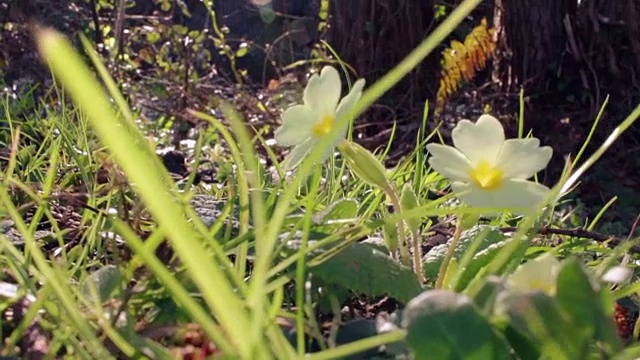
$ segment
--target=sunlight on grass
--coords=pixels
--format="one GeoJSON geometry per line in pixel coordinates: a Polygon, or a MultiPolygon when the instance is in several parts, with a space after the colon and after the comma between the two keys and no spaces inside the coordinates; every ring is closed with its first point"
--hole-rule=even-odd
{"type": "Polygon", "coordinates": [[[548,188],[535,175],[546,167],[553,153],[532,134],[524,135],[524,105],[520,108],[517,139],[506,139],[503,124],[491,115],[458,122],[448,140],[436,129],[428,133],[429,107],[427,100],[415,139],[415,149],[392,168],[384,167],[398,128],[394,125],[389,143],[371,152],[350,137],[353,121],[425,59],[472,11],[481,0],[465,0],[410,54],[380,79],[352,80],[338,53],[334,65],[327,65],[307,83],[301,102],[283,110],[282,127],[275,129],[277,146],[292,148],[283,162],[265,137],[269,130],[255,129],[234,104],[214,94],[215,109],[186,109],[189,116],[206,122],[208,129],[197,136],[194,165],[205,163],[205,145],[216,141],[226,146],[226,176],[217,183],[197,184],[195,172],[178,185],[156,152],[157,139],[146,138],[118,84],[87,37],[79,37],[96,75],[61,33],[39,26],[34,33],[39,51],[55,77],[59,107],[45,118],[19,124],[10,118],[5,140],[9,155],[0,164],[0,316],[12,308],[0,356],[14,356],[26,337],[46,338],[48,352],[71,358],[185,358],[175,351],[174,342],[185,348],[196,340],[202,357],[251,359],[407,358],[553,358],[580,359],[596,354],[612,358],[625,354],[613,313],[618,299],[638,293],[638,281],[609,273],[631,274],[636,239],[598,238],[594,228],[614,199],[579,229],[567,229],[557,212],[561,201],[577,188],[583,175],[640,116],[639,105],[589,157],[585,154],[603,114],[601,110],[576,157],[565,159],[565,169],[548,188]],[[344,309],[354,303],[363,308],[361,318],[344,322],[344,309]],[[341,92],[344,79],[350,92],[341,92]]]}
{"type": "MultiPolygon", "coordinates": [[[[125,171],[154,216],[164,227],[168,237],[181,260],[190,271],[193,278],[198,284],[205,300],[231,337],[237,339],[246,337],[246,330],[249,326],[248,314],[237,301],[229,282],[225,276],[201,250],[201,239],[188,224],[177,204],[172,198],[170,191],[174,186],[168,182],[169,177],[142,136],[134,132],[128,122],[122,122],[120,117],[113,112],[105,94],[100,90],[100,86],[86,67],[64,38],[50,30],[41,29],[37,34],[39,47],[54,72],[65,85],[66,89],[87,114],[91,124],[125,171]]],[[[216,331],[213,323],[205,318],[200,320],[211,335],[216,331]]],[[[239,345],[236,350],[248,357],[252,350],[250,346],[239,345]]],[[[247,339],[247,345],[252,344],[257,339],[247,339]]],[[[194,311],[195,307],[193,303],[189,307],[194,311]]]]}

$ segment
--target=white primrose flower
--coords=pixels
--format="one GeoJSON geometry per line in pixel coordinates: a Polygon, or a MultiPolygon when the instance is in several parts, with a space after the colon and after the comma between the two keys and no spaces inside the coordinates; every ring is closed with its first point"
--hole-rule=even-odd
{"type": "MultiPolygon", "coordinates": [[[[316,74],[311,77],[303,93],[303,104],[290,107],[282,114],[282,126],[275,131],[275,140],[279,146],[294,146],[284,162],[284,168],[288,170],[297,166],[308,154],[319,141],[331,131],[337,119],[341,118],[360,98],[365,84],[364,78],[356,81],[348,94],[340,100],[342,83],[338,71],[330,66],[326,66],[321,70],[320,75],[316,74]]],[[[346,128],[333,142],[323,156],[323,161],[332,155],[336,146],[346,138],[346,128]]]]}
{"type": "Polygon", "coordinates": [[[549,295],[554,295],[556,290],[557,277],[561,269],[561,264],[551,253],[546,253],[521,265],[508,277],[507,282],[510,289],[517,291],[541,291],[549,295]]]}
{"type": "Polygon", "coordinates": [[[513,139],[505,140],[504,128],[497,119],[489,115],[482,115],[475,124],[468,120],[460,121],[451,133],[454,147],[438,144],[428,144],[427,148],[431,155],[429,162],[432,169],[451,180],[451,187],[467,205],[478,207],[530,209],[539,204],[550,191],[546,186],[526,180],[546,167],[552,155],[552,148],[547,146],[541,147],[538,138],[513,139]]]}

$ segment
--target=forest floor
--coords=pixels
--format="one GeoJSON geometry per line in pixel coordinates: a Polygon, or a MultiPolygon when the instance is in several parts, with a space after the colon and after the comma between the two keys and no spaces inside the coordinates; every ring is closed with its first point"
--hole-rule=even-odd
{"type": "MultiPolygon", "coordinates": [[[[186,109],[207,110],[216,107],[216,96],[232,101],[244,116],[250,126],[269,135],[278,124],[278,115],[282,108],[298,100],[304,84],[299,83],[305,74],[289,72],[285,77],[273,79],[267,84],[256,82],[239,88],[231,74],[224,74],[224,70],[214,78],[190,85],[187,90],[180,81],[160,78],[158,68],[147,68],[143,71],[128,72],[114,64],[110,70],[127,93],[132,107],[137,110],[150,131],[163,138],[166,144],[175,146],[198,133],[189,129],[200,129],[206,125],[186,114],[186,109]]],[[[636,126],[616,141],[613,145],[586,175],[578,191],[572,194],[574,210],[583,218],[593,217],[601,207],[616,198],[601,220],[597,230],[621,236],[627,234],[640,211],[640,157],[636,156],[639,149],[640,127],[636,126]]],[[[586,95],[582,89],[576,88],[574,92],[563,91],[567,96],[560,94],[524,94],[524,116],[526,128],[533,130],[535,136],[554,148],[554,157],[542,181],[550,185],[557,180],[567,156],[575,156],[588,137],[601,104],[580,102],[586,95]]],[[[53,83],[48,70],[39,61],[32,40],[25,28],[3,28],[0,46],[0,81],[1,91],[13,110],[12,118],[27,122],[30,115],[44,104],[55,108],[56,98],[49,96],[53,83]]],[[[385,147],[389,141],[394,124],[398,126],[386,161],[393,166],[399,159],[413,151],[415,134],[420,125],[423,114],[420,105],[411,110],[394,108],[392,99],[386,98],[384,102],[374,106],[355,123],[353,136],[355,140],[371,150],[385,147]]],[[[519,110],[519,93],[505,93],[490,82],[480,79],[474,84],[468,84],[450,98],[439,118],[429,117],[433,129],[442,120],[442,129],[450,129],[461,119],[475,119],[486,109],[501,120],[512,136],[517,132],[517,119],[519,110]]],[[[611,98],[586,150],[587,155],[599,146],[635,105],[624,104],[628,99],[611,98]]],[[[67,33],[75,33],[85,27],[90,15],[88,8],[78,7],[76,13],[62,11],[46,3],[46,20],[67,33]]],[[[367,79],[369,84],[376,79],[367,79]]]]}

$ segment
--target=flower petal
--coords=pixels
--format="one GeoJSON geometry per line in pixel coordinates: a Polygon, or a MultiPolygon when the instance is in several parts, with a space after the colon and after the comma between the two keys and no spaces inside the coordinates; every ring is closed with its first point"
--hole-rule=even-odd
{"type": "Polygon", "coordinates": [[[519,266],[508,278],[507,282],[510,289],[518,291],[542,291],[552,296],[555,292],[557,277],[561,269],[561,263],[550,253],[546,253],[519,266]]]}
{"type": "Polygon", "coordinates": [[[347,113],[355,104],[360,98],[362,94],[365,83],[365,79],[358,79],[354,84],[348,94],[342,99],[338,105],[336,113],[336,119],[339,119],[347,113]]]}
{"type": "Polygon", "coordinates": [[[463,120],[459,122],[452,132],[453,145],[457,148],[474,164],[484,160],[494,165],[505,139],[504,129],[501,123],[495,117],[488,115],[481,115],[475,124],[468,120],[463,120]]]}
{"type": "Polygon", "coordinates": [[[287,109],[282,115],[282,125],[274,133],[276,141],[279,146],[291,146],[299,144],[308,138],[312,136],[311,132],[313,127],[317,121],[317,116],[307,105],[296,105],[287,109]]]}
{"type": "Polygon", "coordinates": [[[333,140],[329,148],[324,152],[322,157],[321,160],[323,162],[328,159],[335,154],[336,150],[336,148],[342,141],[346,139],[346,134],[347,130],[345,127],[344,131],[340,132],[337,137],[333,140]]]}
{"type": "Polygon", "coordinates": [[[504,176],[508,178],[526,179],[531,177],[536,173],[546,167],[551,158],[553,152],[551,146],[539,147],[540,141],[536,138],[527,138],[525,139],[510,139],[505,142],[501,150],[497,160],[498,167],[504,172],[504,176]]]}
{"type": "Polygon", "coordinates": [[[439,144],[432,143],[427,145],[427,149],[432,156],[428,160],[430,166],[434,170],[453,181],[471,182],[472,180],[470,176],[471,164],[467,158],[457,149],[453,147],[439,144]]]}
{"type": "Polygon", "coordinates": [[[320,75],[314,74],[310,79],[304,91],[303,96],[304,104],[317,113],[319,118],[328,114],[335,114],[336,108],[341,94],[342,86],[340,77],[338,71],[334,68],[330,66],[326,66],[321,70],[320,75]]]}
{"type": "Polygon", "coordinates": [[[498,189],[490,191],[485,190],[472,184],[452,183],[452,189],[456,192],[464,193],[459,195],[460,199],[468,205],[474,207],[503,208],[507,208],[522,209],[516,213],[525,213],[539,205],[549,192],[549,188],[531,181],[515,179],[511,179],[505,181],[498,189]]]}
{"type": "Polygon", "coordinates": [[[313,148],[313,146],[318,142],[313,138],[309,138],[304,141],[292,149],[285,159],[283,163],[283,167],[285,171],[290,170],[298,166],[310,152],[313,148]]]}

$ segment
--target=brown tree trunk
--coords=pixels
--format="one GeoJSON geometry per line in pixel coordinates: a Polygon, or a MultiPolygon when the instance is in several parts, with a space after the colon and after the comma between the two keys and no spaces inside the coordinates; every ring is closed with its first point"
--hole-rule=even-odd
{"type": "Polygon", "coordinates": [[[593,101],[598,107],[606,95],[611,95],[613,108],[620,106],[621,117],[631,110],[640,99],[638,92],[640,85],[640,0],[619,0],[615,1],[599,0],[583,0],[580,6],[577,27],[579,34],[579,44],[584,68],[588,69],[586,77],[590,87],[593,91],[593,101]]]}
{"type": "MultiPolygon", "coordinates": [[[[345,61],[356,69],[359,75],[373,82],[396,65],[422,41],[434,27],[434,0],[402,0],[398,1],[380,0],[352,1],[332,0],[331,5],[331,16],[328,41],[345,61]]],[[[426,99],[435,99],[438,83],[439,53],[435,52],[408,76],[403,79],[389,94],[393,99],[393,107],[407,109],[419,104],[420,109],[426,99]]]]}
{"type": "MultiPolygon", "coordinates": [[[[582,0],[578,8],[576,0],[540,0],[534,1],[496,0],[494,23],[497,30],[498,50],[494,76],[506,90],[515,91],[522,85],[527,96],[545,95],[539,101],[566,99],[591,112],[586,118],[592,118],[599,109],[607,95],[612,95],[609,108],[627,114],[640,99],[638,92],[640,86],[640,0],[582,0]]],[[[558,101],[552,105],[557,107],[558,101]]]]}
{"type": "Polygon", "coordinates": [[[494,25],[497,30],[498,49],[496,69],[495,75],[505,89],[513,90],[522,85],[528,94],[545,90],[545,83],[549,76],[558,72],[567,41],[567,33],[563,22],[566,17],[573,17],[576,10],[576,0],[538,0],[532,1],[510,0],[495,0],[495,6],[494,25]]]}

